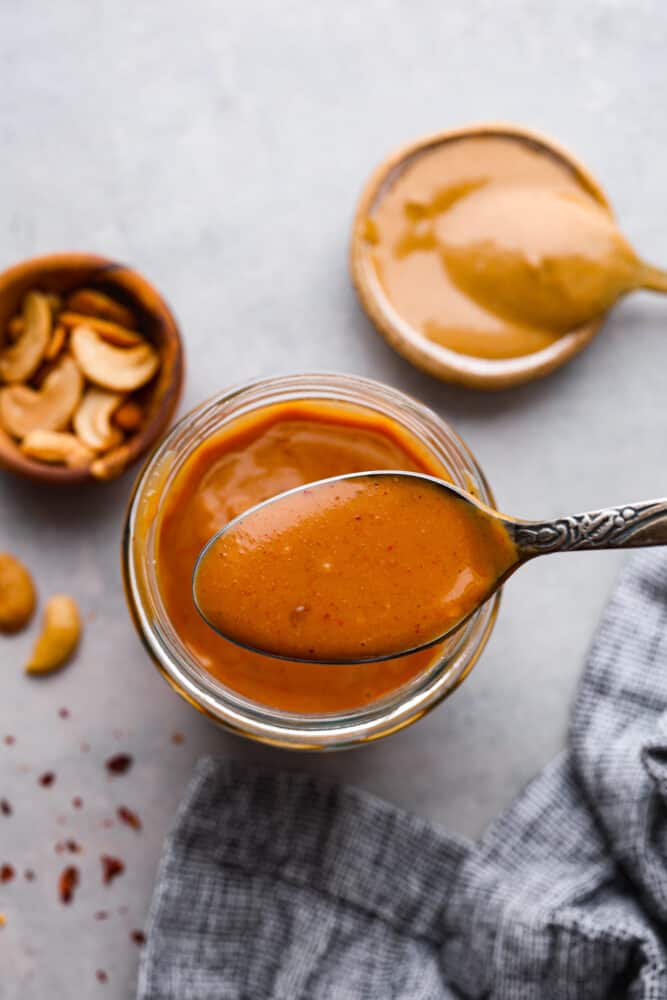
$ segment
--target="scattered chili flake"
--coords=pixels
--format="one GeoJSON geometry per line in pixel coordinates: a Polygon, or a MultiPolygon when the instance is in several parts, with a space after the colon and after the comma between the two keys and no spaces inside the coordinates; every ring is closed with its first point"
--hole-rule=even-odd
{"type": "Polygon", "coordinates": [[[6,924],[6,918],[4,914],[0,913],[0,928],[4,927],[6,924]]]}
{"type": "Polygon", "coordinates": [[[54,848],[56,853],[60,854],[64,852],[65,850],[65,846],[64,842],[61,841],[56,843],[54,848]]]}
{"type": "Polygon", "coordinates": [[[59,884],[59,893],[61,901],[65,904],[69,904],[79,883],[79,870],[74,866],[67,866],[60,875],[59,884]]]}
{"type": "Polygon", "coordinates": [[[99,921],[108,919],[109,915],[108,911],[104,910],[98,910],[94,915],[94,919],[99,921]]]}
{"type": "Polygon", "coordinates": [[[130,939],[140,947],[144,945],[146,940],[145,935],[142,931],[138,930],[133,930],[130,934],[130,939]]]}
{"type": "Polygon", "coordinates": [[[60,718],[64,719],[68,718],[70,714],[69,710],[65,707],[61,707],[63,708],[60,708],[58,713],[60,718]]]}
{"type": "Polygon", "coordinates": [[[72,804],[73,808],[78,809],[82,808],[83,802],[82,798],[76,795],[72,800],[72,804]]]}
{"type": "Polygon", "coordinates": [[[4,743],[9,746],[14,745],[15,741],[15,737],[12,735],[6,735],[4,739],[4,743]]]}
{"type": "Polygon", "coordinates": [[[172,743],[176,745],[182,745],[185,741],[185,736],[181,731],[176,731],[172,734],[171,739],[172,743]]]}
{"type": "Polygon", "coordinates": [[[108,980],[108,975],[104,970],[98,969],[96,972],[96,976],[97,980],[101,983],[106,983],[108,980]]]}
{"type": "Polygon", "coordinates": [[[125,774],[132,765],[133,759],[130,755],[123,753],[112,756],[106,762],[106,767],[109,773],[113,775],[118,775],[125,774]]]}
{"type": "Polygon", "coordinates": [[[108,829],[112,828],[114,825],[114,821],[110,818],[105,818],[102,823],[103,828],[108,829]]]}
{"type": "Polygon", "coordinates": [[[103,883],[107,885],[111,883],[114,879],[122,874],[125,869],[124,863],[117,858],[107,855],[102,855],[100,860],[102,865],[103,873],[103,883]]]}
{"type": "Polygon", "coordinates": [[[0,812],[3,815],[8,816],[12,814],[12,808],[10,804],[7,800],[3,798],[4,799],[0,799],[0,812]]]}
{"type": "Polygon", "coordinates": [[[15,871],[12,865],[5,863],[0,866],[0,883],[4,884],[12,881],[15,875],[15,871]]]}
{"type": "Polygon", "coordinates": [[[24,873],[25,880],[31,882],[35,880],[36,876],[34,871],[31,869],[26,869],[24,873]]]}
{"type": "Polygon", "coordinates": [[[120,821],[137,831],[142,830],[142,824],[138,815],[127,807],[121,805],[117,810],[117,815],[120,821]]]}
{"type": "Polygon", "coordinates": [[[82,847],[73,839],[68,839],[65,843],[66,849],[71,853],[82,853],[82,847]]]}
{"type": "Polygon", "coordinates": [[[40,776],[38,780],[39,784],[44,787],[50,787],[54,783],[55,779],[55,774],[52,772],[46,772],[40,776]]]}

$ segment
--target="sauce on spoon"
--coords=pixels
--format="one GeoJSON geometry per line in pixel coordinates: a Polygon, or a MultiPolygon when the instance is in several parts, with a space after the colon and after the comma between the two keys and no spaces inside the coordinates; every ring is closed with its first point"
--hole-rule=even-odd
{"type": "Polygon", "coordinates": [[[427,478],[371,475],[302,487],[253,510],[231,524],[205,547],[195,572],[194,597],[201,614],[217,630],[240,645],[290,659],[348,662],[394,655],[436,640],[464,619],[492,592],[496,583],[517,561],[517,549],[503,525],[469,502],[443,490],[427,478]]]}

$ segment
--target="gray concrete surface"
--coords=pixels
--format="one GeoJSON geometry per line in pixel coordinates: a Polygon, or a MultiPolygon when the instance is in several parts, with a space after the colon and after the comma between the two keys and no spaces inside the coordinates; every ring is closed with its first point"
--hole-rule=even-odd
{"type": "MultiPolygon", "coordinates": [[[[96,3],[85,0],[2,0],[0,18],[0,268],[31,254],[79,247],[132,262],[164,291],[182,323],[189,358],[184,410],[231,382],[271,372],[332,368],[372,376],[413,393],[451,421],[475,450],[506,510],[531,517],[664,493],[667,303],[639,295],[619,308],[587,354],[547,381],[492,397],[454,389],[417,373],[387,348],[361,314],[348,281],[345,256],[351,212],[362,181],[381,155],[406,139],[447,125],[504,118],[546,130],[576,151],[607,188],[627,234],[650,260],[666,262],[665,181],[667,170],[667,10],[656,0],[532,3],[525,0],[409,4],[398,0],[221,4],[215,0],[96,3]]],[[[132,476],[107,487],[60,495],[0,477],[0,548],[16,551],[32,567],[43,594],[65,588],[76,595],[90,620],[80,654],[70,669],[39,684],[25,679],[20,666],[37,630],[0,642],[0,795],[12,802],[13,816],[0,816],[0,860],[18,868],[17,881],[0,887],[0,997],[4,1000],[66,1000],[99,996],[117,999],[133,996],[138,950],[127,935],[145,920],[162,840],[197,755],[210,752],[296,767],[350,781],[465,834],[475,835],[564,743],[569,708],[594,626],[622,559],[612,554],[559,557],[533,564],[510,582],[492,643],[468,682],[447,704],[408,731],[363,751],[325,757],[287,755],[246,744],[217,730],[174,696],[148,662],[125,611],[118,570],[119,534],[132,476]],[[56,879],[66,860],[53,846],[66,835],[81,841],[82,884],[71,907],[57,901],[56,879]],[[127,870],[110,888],[101,885],[99,854],[122,856],[127,870]],[[122,749],[136,758],[129,775],[108,781],[102,762],[122,749]],[[121,803],[138,810],[143,832],[103,824],[121,803]],[[49,790],[36,783],[46,769],[58,775],[49,790]],[[109,973],[105,986],[94,979],[97,968],[109,973]],[[177,729],[186,735],[183,746],[170,741],[177,729]],[[38,874],[32,883],[21,874],[28,866],[38,874]]]]}

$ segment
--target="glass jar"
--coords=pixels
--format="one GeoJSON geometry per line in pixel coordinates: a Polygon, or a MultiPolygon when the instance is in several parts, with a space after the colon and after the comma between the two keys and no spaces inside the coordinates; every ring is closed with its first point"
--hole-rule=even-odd
{"type": "Polygon", "coordinates": [[[226,728],[257,741],[292,749],[341,749],[389,735],[418,719],[454,690],[469,673],[488,640],[498,610],[499,595],[494,596],[445,642],[434,648],[433,657],[424,670],[402,686],[374,702],[337,714],[299,714],[280,710],[247,699],[205,671],[178,635],[168,616],[159,589],[156,562],[157,530],[167,495],[180,469],[201,443],[238,418],[266,406],[303,400],[333,401],[369,409],[397,423],[422,443],[448,471],[451,481],[493,507],[494,500],[486,480],[470,451],[450,426],[430,410],[399,391],[372,380],[337,374],[301,374],[263,379],[225,392],[188,413],[171,431],[154,452],[136,482],[127,513],[123,543],[123,569],[127,599],[136,627],[147,649],[166,679],[188,702],[226,728]]]}

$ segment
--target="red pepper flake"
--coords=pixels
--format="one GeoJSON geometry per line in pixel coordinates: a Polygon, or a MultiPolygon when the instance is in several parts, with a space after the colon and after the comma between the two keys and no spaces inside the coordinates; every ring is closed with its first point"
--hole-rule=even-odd
{"type": "Polygon", "coordinates": [[[6,735],[4,739],[4,743],[8,746],[14,745],[15,743],[15,737],[12,735],[6,735]]]}
{"type": "Polygon", "coordinates": [[[70,712],[69,711],[66,707],[61,707],[63,708],[60,708],[58,713],[60,718],[65,719],[66,719],[70,716],[70,712]]]}
{"type": "Polygon", "coordinates": [[[108,980],[108,975],[104,970],[98,969],[96,972],[96,976],[97,980],[101,983],[106,983],[108,980]]]}
{"type": "Polygon", "coordinates": [[[108,919],[109,915],[108,911],[104,910],[98,910],[94,915],[94,919],[99,921],[108,919]]]}
{"type": "Polygon", "coordinates": [[[59,854],[63,853],[65,850],[65,846],[64,842],[57,842],[54,848],[56,853],[59,854]]]}
{"type": "Polygon", "coordinates": [[[181,731],[177,731],[172,734],[171,739],[172,743],[176,745],[182,745],[185,741],[185,736],[181,731]]]}
{"type": "Polygon", "coordinates": [[[72,800],[72,804],[73,808],[77,809],[81,809],[83,805],[83,801],[81,797],[75,796],[72,800]]]}
{"type": "Polygon", "coordinates": [[[146,940],[145,934],[139,930],[133,930],[130,934],[130,939],[140,947],[144,945],[146,940]]]}
{"type": "Polygon", "coordinates": [[[12,881],[15,875],[15,871],[12,865],[5,863],[0,866],[0,883],[4,884],[12,881]]]}
{"type": "Polygon", "coordinates": [[[52,772],[46,772],[42,774],[38,780],[40,785],[44,787],[50,787],[54,783],[55,779],[55,774],[52,772]]]}
{"type": "Polygon", "coordinates": [[[65,843],[65,848],[71,853],[82,853],[82,847],[73,839],[68,839],[65,843]]]}
{"type": "Polygon", "coordinates": [[[8,816],[12,814],[12,808],[8,800],[4,799],[0,799],[0,813],[5,816],[8,816]]]}
{"type": "Polygon", "coordinates": [[[110,818],[105,818],[102,823],[103,828],[108,829],[112,828],[114,825],[114,821],[110,818]]]}
{"type": "Polygon", "coordinates": [[[142,830],[142,824],[140,819],[136,813],[124,806],[120,806],[117,810],[117,815],[120,821],[137,831],[142,830]]]}
{"type": "Polygon", "coordinates": [[[126,773],[132,765],[133,759],[130,755],[122,753],[113,756],[106,761],[106,768],[111,775],[121,775],[126,773]]]}
{"type": "Polygon", "coordinates": [[[30,882],[34,881],[36,877],[35,872],[31,869],[25,869],[24,876],[25,880],[30,882]]]}
{"type": "Polygon", "coordinates": [[[125,868],[124,863],[117,858],[106,855],[102,855],[100,860],[102,865],[103,873],[103,883],[108,886],[113,880],[124,872],[125,868]]]}
{"type": "Polygon", "coordinates": [[[74,866],[67,866],[60,875],[59,884],[59,894],[62,903],[69,904],[72,900],[75,890],[79,883],[79,870],[74,866]]]}

